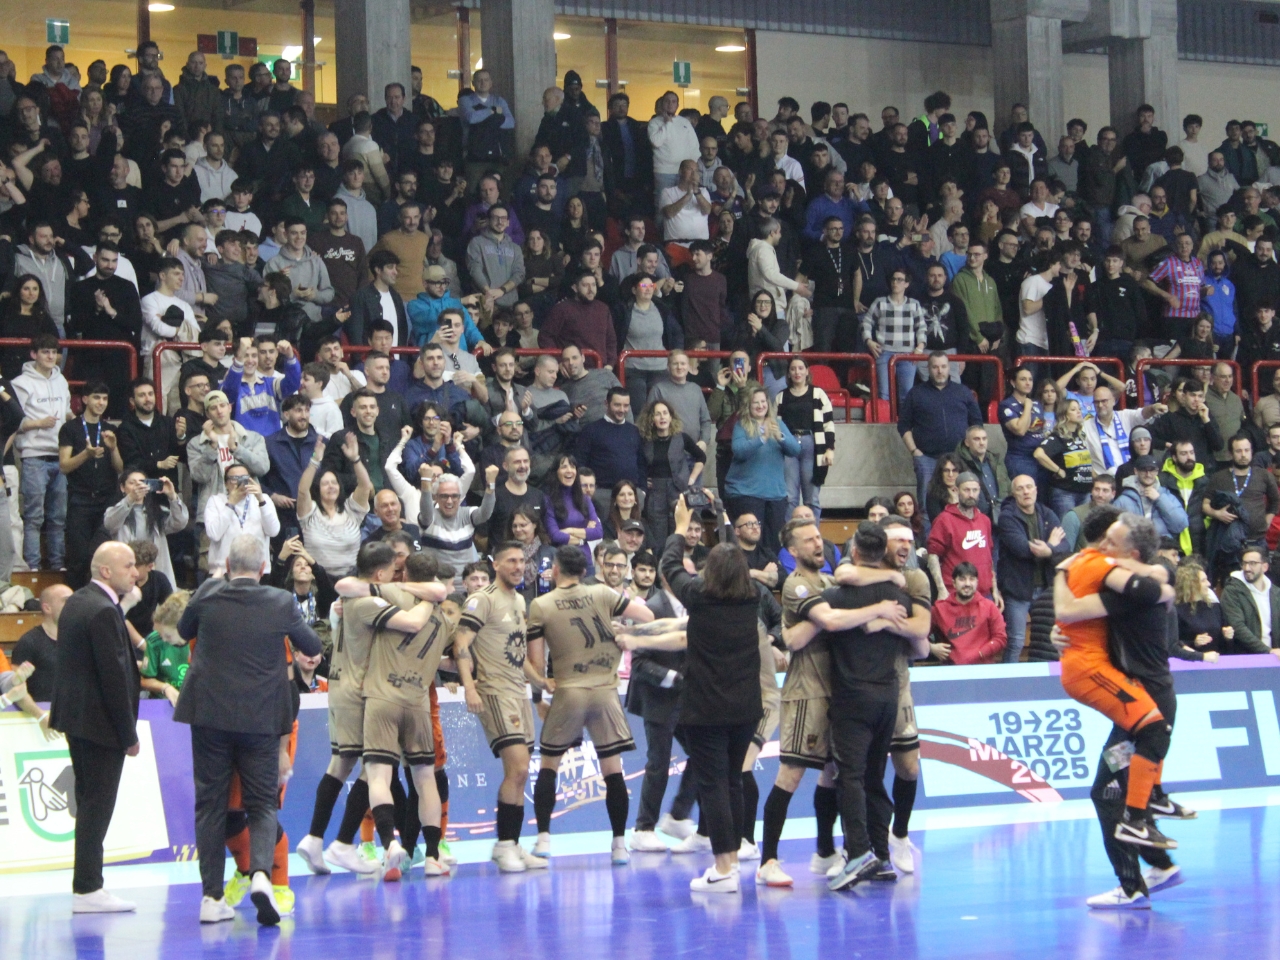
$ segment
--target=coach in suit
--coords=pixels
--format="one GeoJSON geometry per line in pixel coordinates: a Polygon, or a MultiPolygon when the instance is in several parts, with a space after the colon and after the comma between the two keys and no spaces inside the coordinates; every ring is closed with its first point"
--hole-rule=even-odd
{"type": "Polygon", "coordinates": [[[227,799],[233,769],[239,773],[250,838],[251,895],[261,924],[275,924],[280,918],[270,878],[277,833],[277,798],[281,777],[278,761],[280,737],[290,734],[294,717],[293,687],[288,676],[286,636],[303,655],[316,656],[322,649],[320,640],[301,615],[288,592],[258,583],[267,566],[263,544],[253,535],[239,535],[231,542],[227,578],[209,578],[193,596],[179,622],[178,633],[194,644],[188,672],[174,714],[174,721],[191,724],[197,846],[204,894],[200,914],[201,923],[234,919],[234,911],[223,899],[227,799]]]}
{"type": "MultiPolygon", "coordinates": [[[[668,848],[654,833],[668,781],[672,743],[678,719],[678,705],[683,677],[685,651],[638,650],[633,653],[626,705],[628,712],[643,719],[647,746],[647,755],[639,805],[631,845],[631,850],[659,852],[668,848]]],[[[663,820],[686,821],[696,796],[693,779],[686,770],[669,814],[663,820]]],[[[669,591],[666,581],[662,578],[660,588],[646,603],[657,619],[676,618],[685,614],[669,591]]]]}
{"type": "Polygon", "coordinates": [[[126,544],[113,541],[102,544],[91,559],[92,581],[69,597],[58,620],[57,679],[51,705],[51,726],[66,735],[75,781],[76,822],[72,913],[132,912],[136,906],[105,891],[103,877],[104,840],[112,819],[125,757],[139,755],[137,722],[140,686],[135,650],[129,638],[119,601],[133,588],[138,575],[133,552],[126,544]]]}

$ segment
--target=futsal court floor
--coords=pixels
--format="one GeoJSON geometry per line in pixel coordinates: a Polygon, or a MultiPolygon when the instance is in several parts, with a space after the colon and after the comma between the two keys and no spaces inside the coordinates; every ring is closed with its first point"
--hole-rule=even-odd
{"type": "Polygon", "coordinates": [[[868,884],[834,895],[808,870],[813,820],[792,819],[780,853],[796,884],[791,890],[756,887],[750,864],[739,895],[690,894],[687,881],[710,863],[710,856],[635,854],[629,867],[610,866],[607,835],[591,834],[555,840],[550,870],[502,876],[488,860],[489,842],[467,841],[453,847],[463,861],[452,878],[425,880],[416,869],[405,882],[386,884],[342,873],[312,878],[294,857],[296,913],[277,928],[259,928],[247,902],[234,922],[202,926],[197,921],[200,892],[195,863],[107,867],[107,889],[139,903],[136,915],[71,917],[69,871],[0,875],[0,960],[59,960],[72,957],[108,960],[247,960],[251,958],[373,960],[446,957],[450,960],[525,960],[529,958],[663,960],[688,957],[788,960],[803,958],[1097,958],[1101,960],[1269,960],[1280,957],[1280,791],[1254,789],[1178,795],[1201,812],[1197,821],[1167,824],[1180,846],[1174,855],[1186,878],[1183,885],[1155,896],[1152,910],[1104,914],[1086,909],[1084,898],[1115,886],[1087,801],[916,813],[911,839],[919,849],[916,873],[893,884],[868,884]]]}

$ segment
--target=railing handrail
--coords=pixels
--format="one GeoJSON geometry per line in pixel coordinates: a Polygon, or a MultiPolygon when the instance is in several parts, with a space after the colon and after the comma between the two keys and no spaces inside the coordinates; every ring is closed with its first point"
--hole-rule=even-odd
{"type": "Polygon", "coordinates": [[[1234,375],[1233,380],[1233,392],[1239,397],[1241,393],[1241,368],[1235,360],[1208,360],[1193,358],[1161,359],[1152,357],[1139,359],[1135,365],[1135,382],[1139,407],[1146,406],[1144,371],[1149,368],[1166,366],[1211,367],[1218,363],[1227,363],[1232,367],[1234,375]]]}
{"type": "MultiPolygon", "coordinates": [[[[619,355],[615,369],[615,373],[622,385],[626,386],[625,361],[630,358],[664,358],[669,356],[672,351],[668,350],[623,350],[619,355]]],[[[727,359],[732,355],[732,351],[686,350],[680,350],[687,356],[694,359],[727,359]]]]}
{"type": "Polygon", "coordinates": [[[1251,399],[1255,408],[1260,398],[1260,382],[1258,373],[1260,369],[1275,369],[1280,368],[1280,360],[1262,360],[1254,363],[1251,373],[1251,399]]]}
{"type": "MultiPolygon", "coordinates": [[[[131,380],[138,376],[138,352],[130,342],[118,341],[69,339],[58,339],[60,349],[73,350],[79,348],[125,352],[128,356],[130,375],[131,380]]],[[[0,347],[29,347],[32,342],[32,338],[0,338],[0,347]]]]}
{"type": "MultiPolygon", "coordinates": [[[[890,389],[889,394],[890,422],[896,423],[898,419],[898,402],[896,384],[896,365],[900,362],[927,362],[931,354],[894,354],[889,361],[889,375],[890,389]]],[[[997,382],[1002,385],[1004,381],[1004,365],[998,356],[988,354],[968,355],[956,354],[948,356],[949,361],[956,362],[994,364],[996,368],[997,382]]],[[[986,410],[980,410],[986,423],[986,410]]]]}
{"type": "Polygon", "coordinates": [[[872,355],[863,353],[854,353],[806,351],[802,353],[788,352],[761,352],[756,359],[756,376],[759,383],[764,383],[764,368],[766,363],[773,360],[799,358],[810,364],[814,361],[826,360],[866,366],[869,371],[870,398],[864,405],[864,423],[876,423],[877,375],[875,359],[872,355]]]}

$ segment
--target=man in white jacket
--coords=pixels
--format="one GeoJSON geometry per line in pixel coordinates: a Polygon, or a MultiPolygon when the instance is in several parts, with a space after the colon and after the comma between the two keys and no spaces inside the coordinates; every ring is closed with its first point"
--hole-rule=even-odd
{"type": "Polygon", "coordinates": [[[654,177],[654,201],[656,210],[661,211],[661,196],[664,189],[674,186],[678,183],[680,163],[685,160],[697,161],[700,155],[699,142],[695,129],[689,121],[678,114],[680,104],[679,95],[669,90],[657,103],[657,113],[648,123],[648,135],[653,151],[654,177]]]}
{"type": "Polygon", "coordinates": [[[270,538],[280,532],[280,524],[274,503],[262,490],[258,482],[243,464],[234,463],[227,467],[223,478],[224,490],[210,495],[203,512],[205,532],[209,540],[208,559],[208,570],[211,577],[220,577],[226,574],[226,564],[233,540],[240,535],[251,535],[259,539],[262,544],[268,573],[270,569],[270,538]]]}
{"type": "Polygon", "coordinates": [[[21,481],[20,490],[24,530],[23,556],[29,570],[40,569],[42,531],[47,549],[46,569],[59,570],[65,567],[65,524],[67,504],[67,482],[59,467],[59,432],[64,423],[72,418],[70,388],[58,365],[60,354],[57,338],[45,333],[32,339],[31,360],[24,364],[23,372],[11,382],[25,417],[15,438],[15,454],[20,462],[21,481]]]}
{"type": "Polygon", "coordinates": [[[811,291],[807,283],[799,282],[788,277],[780,270],[775,250],[782,237],[782,225],[775,217],[761,222],[760,229],[764,239],[753,239],[748,246],[748,289],[753,293],[763,290],[772,296],[779,316],[785,311],[788,290],[802,297],[811,298],[811,291]]]}

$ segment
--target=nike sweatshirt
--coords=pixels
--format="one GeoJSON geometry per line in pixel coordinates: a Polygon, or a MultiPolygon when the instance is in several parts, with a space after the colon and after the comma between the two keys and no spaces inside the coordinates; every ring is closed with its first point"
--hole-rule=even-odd
{"type": "Polygon", "coordinates": [[[967,518],[956,504],[949,504],[935,520],[928,539],[927,548],[929,554],[938,557],[943,578],[948,591],[953,590],[952,573],[955,567],[963,562],[970,562],[977,568],[979,580],[979,593],[991,595],[994,581],[992,527],[989,519],[975,508],[973,519],[967,518]]]}

